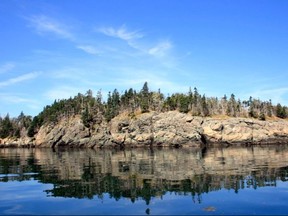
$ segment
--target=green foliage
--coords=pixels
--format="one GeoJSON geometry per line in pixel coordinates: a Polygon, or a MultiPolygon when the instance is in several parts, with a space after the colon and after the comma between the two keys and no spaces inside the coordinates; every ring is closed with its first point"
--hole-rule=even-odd
{"type": "Polygon", "coordinates": [[[112,106],[112,101],[111,92],[108,93],[107,105],[105,111],[105,118],[108,122],[114,117],[112,108],[113,104],[112,106]]]}
{"type": "Polygon", "coordinates": [[[90,114],[89,109],[87,105],[84,111],[81,116],[81,118],[83,122],[84,126],[89,128],[93,122],[93,117],[91,113],[90,114]]]}
{"type": "Polygon", "coordinates": [[[32,137],[36,134],[38,129],[39,129],[43,122],[43,119],[41,113],[39,115],[34,117],[28,129],[27,135],[30,137],[32,137]]]}
{"type": "Polygon", "coordinates": [[[167,110],[171,110],[169,111],[176,110],[177,108],[177,99],[175,95],[170,96],[172,97],[168,96],[164,103],[165,106],[167,110]]]}
{"type": "Polygon", "coordinates": [[[145,82],[142,89],[140,93],[141,101],[140,105],[141,111],[142,113],[149,112],[149,91],[148,84],[149,83],[145,82]]]}
{"type": "Polygon", "coordinates": [[[229,116],[236,117],[237,107],[237,103],[235,97],[235,95],[233,94],[231,94],[229,101],[228,101],[226,113],[229,116]]]}
{"type": "Polygon", "coordinates": [[[284,105],[282,108],[282,105],[278,103],[276,107],[276,116],[280,118],[287,118],[287,115],[286,108],[284,105]]]}
{"type": "Polygon", "coordinates": [[[198,90],[195,86],[194,89],[194,94],[193,101],[196,105],[197,104],[199,97],[200,99],[200,93],[199,95],[198,90]]]}
{"type": "Polygon", "coordinates": [[[45,106],[42,112],[33,118],[25,115],[22,111],[17,118],[10,118],[8,114],[2,119],[0,116],[0,137],[3,138],[11,136],[18,137],[26,131],[28,136],[33,137],[38,131],[42,125],[47,124],[54,125],[62,119],[72,117],[76,115],[80,116],[85,127],[92,129],[96,125],[106,120],[108,122],[119,114],[125,112],[132,118],[136,116],[136,111],[139,110],[143,113],[151,111],[161,112],[177,110],[183,113],[190,113],[196,116],[204,116],[221,115],[226,114],[230,116],[236,117],[236,116],[257,118],[261,120],[265,120],[267,116],[276,116],[280,118],[287,118],[287,107],[281,105],[273,106],[271,100],[267,101],[262,101],[251,97],[247,100],[241,101],[236,99],[235,95],[231,94],[229,100],[225,94],[219,101],[217,97],[208,97],[201,95],[196,87],[192,90],[190,87],[188,93],[174,93],[165,97],[160,90],[156,91],[150,91],[146,81],[141,90],[137,91],[131,88],[120,94],[117,89],[108,93],[107,102],[103,101],[100,89],[97,93],[95,98],[91,89],[84,94],[78,93],[75,97],[67,99],[56,100],[50,105],[45,106]]]}
{"type": "Polygon", "coordinates": [[[25,130],[26,129],[30,126],[31,120],[31,116],[25,116],[23,112],[21,112],[19,116],[16,118],[10,118],[8,113],[3,120],[0,116],[0,138],[13,137],[17,137],[18,139],[21,135],[21,130],[25,130]]]}
{"type": "Polygon", "coordinates": [[[256,112],[258,101],[254,99],[254,101],[250,95],[250,97],[248,103],[249,107],[248,112],[249,117],[256,118],[258,118],[258,113],[256,112]]]}
{"type": "Polygon", "coordinates": [[[113,92],[111,96],[111,92],[108,93],[107,105],[106,106],[105,114],[104,114],[107,121],[109,121],[113,118],[119,114],[120,108],[120,95],[116,88],[113,92]]]}
{"type": "Polygon", "coordinates": [[[0,134],[0,138],[5,138],[12,135],[13,133],[13,126],[11,121],[9,117],[9,114],[7,114],[1,122],[0,134]]]}
{"type": "Polygon", "coordinates": [[[201,104],[202,114],[204,117],[209,116],[209,112],[208,105],[207,104],[205,95],[203,95],[203,97],[201,99],[201,104]]]}
{"type": "Polygon", "coordinates": [[[181,94],[180,96],[179,94],[179,111],[184,113],[188,113],[189,109],[189,97],[185,95],[181,94]]]}

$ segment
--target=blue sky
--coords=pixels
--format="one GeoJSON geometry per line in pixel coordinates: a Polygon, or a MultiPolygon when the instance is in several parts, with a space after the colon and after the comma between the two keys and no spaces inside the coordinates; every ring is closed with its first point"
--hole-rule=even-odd
{"type": "Polygon", "coordinates": [[[287,83],[288,73],[288,0],[201,0],[94,0],[0,0],[0,7],[0,115],[18,116],[21,111],[30,115],[37,115],[44,106],[50,104],[56,99],[68,98],[80,92],[84,94],[89,88],[95,93],[101,89],[104,97],[116,87],[120,93],[131,87],[137,90],[141,89],[146,80],[151,90],[161,90],[164,94],[189,91],[189,87],[197,87],[201,95],[221,97],[233,93],[242,100],[246,100],[250,96],[264,100],[271,100],[275,104],[279,102],[288,106],[288,87],[287,83]]]}

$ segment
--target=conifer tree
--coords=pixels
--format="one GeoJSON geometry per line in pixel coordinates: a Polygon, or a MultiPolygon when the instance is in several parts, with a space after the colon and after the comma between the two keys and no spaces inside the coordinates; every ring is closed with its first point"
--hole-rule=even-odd
{"type": "Polygon", "coordinates": [[[189,97],[185,96],[187,95],[181,94],[179,97],[179,111],[184,113],[188,113],[189,109],[189,97]]]}
{"type": "Polygon", "coordinates": [[[0,133],[0,137],[3,138],[5,138],[12,135],[13,133],[13,126],[9,116],[9,114],[7,114],[4,118],[1,123],[0,133]]]}
{"type": "Polygon", "coordinates": [[[209,116],[209,110],[207,104],[205,95],[203,95],[203,97],[201,99],[201,104],[202,114],[204,117],[209,116]]]}
{"type": "Polygon", "coordinates": [[[142,89],[140,93],[141,100],[140,103],[141,112],[144,113],[149,111],[149,91],[148,84],[149,83],[145,82],[142,89]]]}
{"type": "Polygon", "coordinates": [[[282,106],[279,102],[276,107],[276,116],[280,118],[286,118],[287,116],[287,114],[284,106],[283,108],[282,106]]]}

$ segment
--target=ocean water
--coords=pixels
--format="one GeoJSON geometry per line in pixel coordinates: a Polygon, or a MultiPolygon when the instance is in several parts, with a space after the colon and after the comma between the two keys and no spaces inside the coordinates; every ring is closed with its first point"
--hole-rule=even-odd
{"type": "Polygon", "coordinates": [[[265,146],[217,148],[184,148],[172,149],[168,148],[156,149],[128,149],[124,150],[92,149],[46,149],[4,148],[0,149],[0,214],[17,215],[15,214],[69,215],[194,215],[288,215],[288,145],[265,146]]]}

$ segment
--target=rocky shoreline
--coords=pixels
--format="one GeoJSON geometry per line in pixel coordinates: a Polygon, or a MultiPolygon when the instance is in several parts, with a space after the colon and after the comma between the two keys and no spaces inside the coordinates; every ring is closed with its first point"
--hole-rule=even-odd
{"type": "Polygon", "coordinates": [[[0,140],[0,147],[59,147],[63,146],[70,147],[85,147],[92,148],[115,147],[144,147],[142,146],[157,147],[167,146],[174,147],[198,147],[217,144],[232,145],[243,144],[247,145],[272,144],[281,144],[288,143],[288,121],[279,119],[262,121],[250,118],[225,118],[197,117],[175,111],[163,112],[165,113],[150,112],[137,115],[132,118],[127,115],[120,115],[114,118],[108,123],[104,121],[95,125],[90,129],[84,126],[80,116],[71,117],[67,119],[63,119],[56,124],[49,124],[43,125],[33,138],[22,136],[17,139],[8,138],[0,140]]]}

